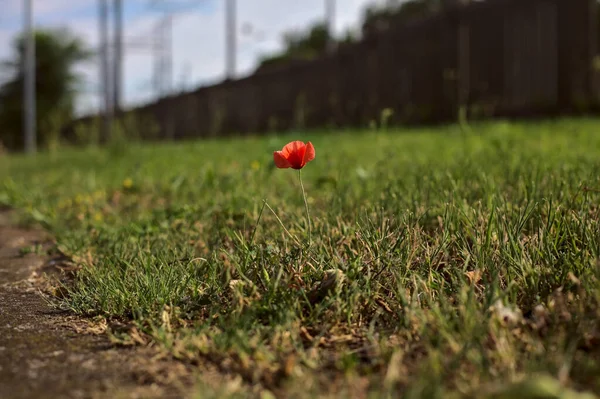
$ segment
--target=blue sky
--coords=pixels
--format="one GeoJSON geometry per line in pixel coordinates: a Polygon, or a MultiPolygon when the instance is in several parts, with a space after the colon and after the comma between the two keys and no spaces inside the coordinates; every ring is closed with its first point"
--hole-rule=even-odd
{"type": "MultiPolygon", "coordinates": [[[[189,6],[174,16],[173,41],[173,81],[176,89],[190,89],[222,80],[224,72],[224,0],[166,0],[172,4],[189,6]]],[[[281,34],[287,30],[301,28],[324,17],[324,0],[238,0],[239,39],[237,72],[241,76],[254,70],[259,55],[279,50],[281,34]],[[252,26],[253,35],[242,35],[242,26],[252,26]]],[[[137,47],[127,46],[125,56],[125,103],[131,105],[153,100],[155,94],[152,84],[154,57],[150,46],[162,13],[150,7],[151,0],[124,0],[125,36],[127,43],[136,43],[137,47]]],[[[97,0],[34,0],[34,22],[37,27],[67,27],[92,47],[98,45],[97,0]]],[[[0,0],[0,60],[9,57],[11,40],[22,26],[22,0],[0,0]]],[[[357,27],[366,4],[385,0],[337,0],[336,30],[339,34],[350,28],[357,27]]],[[[98,67],[93,61],[78,68],[85,78],[86,91],[77,102],[80,113],[98,109],[98,67]]]]}

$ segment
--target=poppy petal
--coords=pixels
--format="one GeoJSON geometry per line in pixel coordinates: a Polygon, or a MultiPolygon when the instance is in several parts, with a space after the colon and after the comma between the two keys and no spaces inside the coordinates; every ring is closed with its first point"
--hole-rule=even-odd
{"type": "Polygon", "coordinates": [[[294,141],[289,143],[284,146],[281,152],[284,157],[289,158],[289,155],[295,153],[300,149],[306,145],[301,141],[294,141]]]}
{"type": "Polygon", "coordinates": [[[288,160],[287,160],[282,152],[283,151],[274,151],[273,155],[275,164],[278,168],[289,168],[292,166],[288,160]]]}
{"type": "Polygon", "coordinates": [[[310,141],[306,144],[306,148],[303,159],[303,163],[305,164],[315,159],[315,150],[313,145],[310,141]]]}

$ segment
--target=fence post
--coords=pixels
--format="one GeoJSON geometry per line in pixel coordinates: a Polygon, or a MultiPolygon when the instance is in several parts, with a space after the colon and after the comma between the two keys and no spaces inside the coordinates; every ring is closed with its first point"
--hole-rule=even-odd
{"type": "Polygon", "coordinates": [[[470,35],[468,26],[464,24],[459,14],[458,37],[458,72],[459,93],[458,95],[460,108],[459,113],[459,122],[467,122],[470,92],[470,35]]]}
{"type": "Polygon", "coordinates": [[[462,6],[468,4],[469,0],[446,0],[446,7],[453,10],[456,16],[456,25],[457,29],[456,34],[456,47],[457,55],[456,59],[457,65],[456,81],[457,85],[457,106],[458,104],[457,116],[458,122],[462,124],[466,122],[468,117],[468,112],[470,92],[470,30],[463,14],[462,6]]]}
{"type": "Polygon", "coordinates": [[[588,34],[589,39],[588,46],[589,72],[589,95],[592,106],[595,110],[600,104],[600,57],[598,45],[599,34],[598,13],[598,4],[596,0],[588,0],[589,29],[588,34]]]}
{"type": "Polygon", "coordinates": [[[570,0],[566,1],[556,0],[559,7],[559,82],[560,108],[561,112],[569,111],[584,112],[589,110],[593,99],[592,93],[594,82],[594,64],[591,52],[595,52],[594,45],[596,34],[592,35],[591,31],[593,27],[595,18],[592,14],[594,0],[570,0]]]}

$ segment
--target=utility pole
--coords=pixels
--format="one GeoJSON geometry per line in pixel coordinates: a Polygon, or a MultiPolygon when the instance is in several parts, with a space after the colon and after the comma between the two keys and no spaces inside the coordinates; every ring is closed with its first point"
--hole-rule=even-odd
{"type": "Polygon", "coordinates": [[[335,26],[335,0],[325,0],[325,21],[328,35],[327,50],[328,53],[332,53],[335,49],[335,40],[334,36],[335,26]]]}
{"type": "Polygon", "coordinates": [[[162,78],[163,76],[162,66],[163,64],[162,59],[163,43],[164,45],[162,30],[163,32],[163,25],[161,20],[154,28],[153,36],[152,49],[154,61],[153,74],[153,84],[156,97],[159,98],[162,96],[163,92],[162,78]]]}
{"type": "Polygon", "coordinates": [[[164,74],[166,81],[164,84],[165,95],[169,95],[172,91],[173,87],[173,22],[173,15],[168,13],[165,17],[164,26],[164,34],[163,39],[164,55],[163,53],[164,61],[164,74]]]}
{"type": "Polygon", "coordinates": [[[123,4],[122,0],[114,0],[114,26],[115,32],[114,36],[115,45],[114,49],[113,72],[113,106],[116,114],[118,115],[121,110],[122,91],[123,71],[123,4]]]}
{"type": "Polygon", "coordinates": [[[23,77],[24,75],[24,111],[23,115],[24,119],[24,139],[25,151],[29,153],[35,153],[37,149],[36,120],[36,65],[35,42],[35,34],[33,28],[33,7],[32,0],[24,0],[24,11],[25,55],[23,77]]]}
{"type": "Polygon", "coordinates": [[[149,7],[163,14],[156,27],[152,35],[153,39],[152,50],[154,54],[154,74],[153,78],[155,90],[158,97],[162,97],[167,95],[174,89],[173,42],[173,22],[176,16],[192,9],[203,1],[197,0],[190,0],[185,2],[169,0],[149,0],[149,7]]]}
{"type": "MultiPolygon", "coordinates": [[[[155,58],[154,83],[158,98],[163,98],[172,93],[174,86],[173,69],[173,21],[175,14],[183,12],[195,6],[196,1],[192,0],[184,4],[162,0],[151,0],[149,3],[152,8],[161,10],[164,14],[162,19],[159,24],[155,37],[159,39],[154,41],[153,47],[155,58]]],[[[165,138],[170,140],[174,138],[175,130],[173,108],[173,99],[166,102],[167,109],[165,125],[165,138]]]]}
{"type": "MultiPolygon", "coordinates": [[[[173,15],[171,13],[165,15],[162,35],[163,41],[163,55],[162,53],[163,61],[163,78],[167,81],[163,81],[164,86],[163,87],[165,97],[172,93],[173,85],[173,53],[172,49],[173,33],[173,15]]],[[[172,105],[172,101],[168,103],[167,121],[166,130],[166,138],[171,141],[174,137],[174,118],[172,105]]]]}
{"type": "Polygon", "coordinates": [[[112,114],[110,92],[109,54],[109,31],[108,17],[109,18],[108,0],[98,0],[99,8],[99,27],[100,49],[100,84],[102,91],[101,102],[103,110],[102,114],[103,118],[101,128],[100,140],[105,143],[109,141],[111,135],[112,119],[112,114]]]}
{"type": "Polygon", "coordinates": [[[225,16],[226,20],[225,22],[226,34],[226,79],[234,79],[236,71],[237,35],[236,10],[236,0],[225,0],[226,4],[225,16]]]}
{"type": "MultiPolygon", "coordinates": [[[[460,124],[467,123],[468,115],[468,110],[470,91],[471,91],[470,82],[471,73],[470,66],[470,31],[468,26],[461,17],[461,13],[457,13],[458,17],[457,24],[457,52],[456,57],[457,61],[456,68],[457,72],[456,87],[457,104],[458,108],[457,113],[457,118],[460,124]]],[[[458,7],[468,4],[471,0],[445,0],[442,4],[448,11],[458,7]]]]}
{"type": "Polygon", "coordinates": [[[172,38],[173,32],[173,15],[170,13],[166,13],[159,22],[155,29],[153,45],[154,58],[154,86],[157,97],[162,97],[167,96],[172,89],[172,84],[173,78],[172,74],[173,64],[172,38]]]}

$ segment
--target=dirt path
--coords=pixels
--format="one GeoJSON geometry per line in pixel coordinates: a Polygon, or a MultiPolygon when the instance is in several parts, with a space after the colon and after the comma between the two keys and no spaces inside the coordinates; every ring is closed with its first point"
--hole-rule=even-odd
{"type": "Polygon", "coordinates": [[[34,253],[26,253],[26,249],[47,239],[42,232],[11,227],[9,213],[0,211],[0,399],[27,398],[175,398],[184,397],[194,382],[187,367],[178,362],[157,358],[157,353],[145,348],[126,349],[113,347],[105,335],[83,334],[75,332],[72,316],[52,308],[28,278],[36,271],[48,263],[49,259],[34,253]]]}

